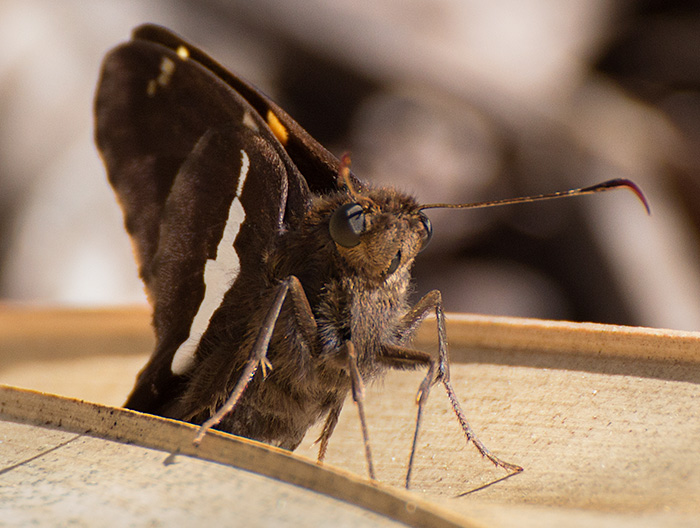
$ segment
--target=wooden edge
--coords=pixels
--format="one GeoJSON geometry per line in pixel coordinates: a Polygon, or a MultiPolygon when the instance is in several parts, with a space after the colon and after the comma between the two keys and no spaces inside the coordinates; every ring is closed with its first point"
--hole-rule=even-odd
{"type": "MultiPolygon", "coordinates": [[[[451,313],[446,315],[447,335],[449,344],[467,348],[510,350],[557,353],[571,355],[586,355],[602,357],[619,357],[661,361],[700,362],[700,332],[694,332],[591,323],[581,323],[511,317],[451,313]]],[[[416,337],[417,344],[422,345],[437,343],[434,316],[431,323],[430,319],[424,322],[416,337]]]]}
{"type": "Polygon", "coordinates": [[[106,338],[114,335],[137,334],[151,335],[153,331],[151,325],[151,308],[147,305],[134,305],[99,307],[80,307],[50,306],[18,303],[0,302],[0,339],[24,338],[25,340],[68,337],[83,334],[98,334],[106,338]]]}
{"type": "MultiPolygon", "coordinates": [[[[468,348],[547,352],[572,355],[633,358],[664,361],[700,362],[700,332],[694,332],[590,323],[579,323],[525,318],[455,313],[448,313],[446,317],[448,341],[453,346],[468,348]]],[[[0,303],[0,350],[3,342],[21,342],[27,347],[34,343],[50,342],[55,347],[57,339],[118,336],[131,335],[146,340],[152,340],[152,330],[150,324],[150,308],[146,305],[98,308],[60,308],[0,303]]],[[[437,343],[435,323],[433,317],[422,323],[416,338],[417,345],[432,346],[437,343]]],[[[91,349],[82,352],[92,355],[100,351],[91,349]]],[[[130,351],[136,353],[151,352],[139,349],[130,351]]]]}
{"type": "Polygon", "coordinates": [[[483,525],[441,508],[410,493],[360,478],[351,473],[326,465],[322,466],[305,458],[271,446],[217,431],[210,431],[199,446],[192,444],[197,427],[190,424],[124,409],[110,407],[35,391],[0,385],[0,418],[92,436],[224,464],[272,478],[341,500],[413,527],[453,528],[458,527],[478,527],[483,525]]]}

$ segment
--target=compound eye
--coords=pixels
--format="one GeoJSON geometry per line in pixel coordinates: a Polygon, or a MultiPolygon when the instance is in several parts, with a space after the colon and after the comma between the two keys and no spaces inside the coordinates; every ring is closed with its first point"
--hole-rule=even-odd
{"type": "Polygon", "coordinates": [[[361,206],[357,203],[349,203],[340,207],[332,214],[329,225],[330,234],[335,243],[340,246],[348,248],[356,246],[360,243],[360,236],[365,230],[365,214],[361,206]]]}
{"type": "Polygon", "coordinates": [[[432,226],[430,221],[428,217],[421,210],[419,213],[421,221],[425,230],[425,237],[422,244],[420,251],[422,251],[425,249],[432,237],[432,226]]]}

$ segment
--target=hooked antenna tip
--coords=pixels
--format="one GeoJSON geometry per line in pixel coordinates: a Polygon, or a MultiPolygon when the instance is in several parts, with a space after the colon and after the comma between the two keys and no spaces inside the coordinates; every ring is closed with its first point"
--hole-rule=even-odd
{"type": "Polygon", "coordinates": [[[650,206],[646,197],[640,187],[631,180],[623,178],[617,178],[619,179],[614,179],[586,188],[582,189],[582,192],[596,192],[608,190],[616,188],[620,188],[624,187],[633,192],[644,206],[648,215],[651,214],[650,206]]]}

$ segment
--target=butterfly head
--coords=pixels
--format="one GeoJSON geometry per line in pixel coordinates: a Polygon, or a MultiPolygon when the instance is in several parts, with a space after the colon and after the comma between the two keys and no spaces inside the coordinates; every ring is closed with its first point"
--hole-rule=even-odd
{"type": "Polygon", "coordinates": [[[347,165],[343,164],[339,176],[343,190],[336,196],[328,216],[328,232],[338,254],[347,265],[358,273],[373,281],[382,281],[396,273],[399,269],[407,271],[418,253],[427,246],[432,234],[432,228],[429,219],[420,209],[420,205],[411,197],[400,193],[393,189],[375,189],[365,188],[360,192],[356,190],[348,176],[347,165]]]}

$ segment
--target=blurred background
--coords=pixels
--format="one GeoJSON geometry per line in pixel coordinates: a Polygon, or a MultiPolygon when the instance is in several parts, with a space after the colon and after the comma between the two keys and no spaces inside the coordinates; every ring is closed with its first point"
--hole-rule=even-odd
{"type": "Polygon", "coordinates": [[[0,300],[48,304],[99,305],[146,302],[118,207],[93,143],[92,100],[102,57],[138,24],[155,21],[172,29],[241,76],[263,89],[335,154],[351,151],[354,171],[361,178],[406,189],[424,202],[470,202],[580,187],[617,177],[633,178],[647,194],[653,213],[649,218],[631,193],[615,192],[573,199],[474,211],[429,211],[436,234],[416,265],[416,295],[439,287],[448,310],[700,330],[700,276],[698,238],[700,219],[700,8],[692,3],[670,1],[598,0],[346,0],[154,1],[0,0],[0,300]]]}

